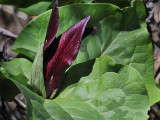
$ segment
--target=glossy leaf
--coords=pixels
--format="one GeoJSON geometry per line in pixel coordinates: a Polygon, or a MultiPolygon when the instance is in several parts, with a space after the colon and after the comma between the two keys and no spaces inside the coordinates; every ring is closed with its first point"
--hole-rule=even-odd
{"type": "MultiPolygon", "coordinates": [[[[51,119],[60,120],[65,118],[70,120],[85,119],[90,119],[95,120],[99,119],[103,120],[110,119],[108,120],[121,119],[144,120],[148,119],[147,113],[149,106],[149,102],[147,92],[144,84],[137,70],[133,68],[128,66],[124,66],[116,64],[111,58],[106,55],[99,58],[97,58],[90,74],[85,77],[81,77],[79,81],[73,84],[69,84],[61,91],[59,95],[56,99],[52,100],[45,100],[40,97],[21,84],[15,82],[16,84],[24,95],[26,99],[28,108],[27,109],[27,119],[35,119],[39,118],[40,120],[47,119],[51,119]],[[117,65],[119,66],[117,70],[117,65]]],[[[68,73],[73,74],[72,69],[67,72],[66,81],[70,80],[75,81],[72,79],[72,75],[68,76],[68,73]]],[[[82,64],[79,69],[79,70],[83,69],[82,64]]]]}
{"type": "MultiPolygon", "coordinates": [[[[68,111],[70,114],[74,119],[78,118],[89,119],[111,119],[109,120],[116,119],[132,119],[134,120],[147,119],[147,115],[142,113],[145,111],[150,108],[149,107],[149,103],[147,93],[145,89],[144,84],[138,72],[134,68],[130,67],[122,67],[124,66],[119,67],[119,71],[117,68],[117,64],[113,61],[107,56],[106,55],[97,59],[96,60],[91,72],[88,76],[80,78],[79,82],[70,85],[62,91],[55,101],[57,103],[66,111],[68,111]],[[136,106],[137,102],[139,102],[142,101],[141,106],[136,106]],[[137,111],[137,108],[141,107],[145,109],[137,111]],[[96,115],[90,113],[90,109],[91,111],[93,110],[96,115]],[[136,113],[140,113],[139,115],[135,116],[132,114],[138,114],[136,113]],[[68,102],[72,100],[72,103],[68,102]]],[[[70,77],[66,77],[66,81],[71,80],[72,80],[72,76],[68,76],[70,77]]]]}
{"type": "Polygon", "coordinates": [[[155,102],[159,101],[160,97],[160,96],[155,93],[160,93],[160,90],[156,87],[154,83],[153,66],[153,58],[152,47],[147,29],[143,28],[131,32],[121,31],[115,30],[115,28],[109,29],[112,27],[108,25],[108,21],[111,22],[112,20],[111,21],[107,20],[103,20],[96,28],[98,30],[94,33],[98,35],[86,37],[86,42],[82,43],[82,46],[76,60],[74,64],[83,62],[107,54],[110,56],[118,63],[126,65],[129,65],[137,69],[142,77],[147,86],[148,93],[150,98],[150,104],[154,104],[155,102]],[[100,32],[100,33],[97,31],[108,31],[111,33],[107,34],[104,32],[100,32]],[[104,39],[99,39],[99,38],[103,38],[104,39]],[[153,92],[153,90],[155,91],[157,92],[153,92]]]}

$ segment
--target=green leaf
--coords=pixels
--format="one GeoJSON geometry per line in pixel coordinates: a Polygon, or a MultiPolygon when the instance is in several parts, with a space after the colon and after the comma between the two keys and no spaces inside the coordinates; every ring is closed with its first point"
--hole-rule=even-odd
{"type": "MultiPolygon", "coordinates": [[[[53,5],[55,1],[56,0],[26,0],[28,1],[24,0],[0,0],[0,4],[14,5],[16,6],[22,11],[30,15],[37,16],[49,9],[52,9],[53,5]]],[[[58,0],[59,4],[59,6],[61,6],[77,3],[81,3],[81,0],[58,0]]]]}
{"type": "Polygon", "coordinates": [[[153,64],[153,60],[152,45],[150,41],[150,38],[146,29],[143,28],[138,30],[128,33],[130,34],[120,33],[118,36],[103,53],[102,56],[103,54],[107,54],[110,56],[118,63],[132,66],[132,67],[136,68],[142,77],[146,85],[148,92],[150,100],[150,103],[151,105],[155,103],[160,100],[160,95],[158,94],[156,94],[160,92],[160,90],[155,86],[154,81],[153,64]],[[127,44],[127,49],[126,47],[127,44]],[[155,91],[157,92],[152,92],[155,91]]]}
{"type": "Polygon", "coordinates": [[[32,63],[26,59],[22,58],[17,58],[13,59],[14,60],[8,62],[4,62],[0,63],[0,67],[1,66],[5,69],[5,73],[2,73],[2,70],[0,71],[6,78],[18,81],[19,82],[22,84],[26,85],[28,80],[29,80],[31,75],[31,70],[30,72],[32,64],[32,63]]]}
{"type": "MultiPolygon", "coordinates": [[[[75,4],[77,5],[72,5],[61,7],[59,8],[60,20],[60,26],[59,31],[57,36],[58,36],[66,30],[72,25],[77,22],[90,15],[92,16],[92,18],[89,22],[89,26],[94,26],[100,21],[105,18],[110,16],[111,15],[116,13],[116,11],[121,11],[117,7],[112,5],[106,4],[75,4]],[[86,8],[88,8],[87,10],[86,12],[86,8]]],[[[13,50],[26,56],[32,59],[34,59],[35,55],[37,52],[40,45],[44,42],[49,19],[50,17],[51,11],[47,11],[36,18],[32,21],[23,29],[21,33],[18,37],[13,47],[13,50]]]]}
{"type": "Polygon", "coordinates": [[[95,0],[81,0],[86,3],[90,3],[94,1],[95,0]]]}
{"type": "Polygon", "coordinates": [[[15,5],[19,7],[26,7],[30,5],[32,5],[36,3],[42,1],[46,1],[44,0],[26,0],[28,1],[24,0],[0,0],[0,4],[6,4],[11,5],[15,5]]]}
{"type": "MultiPolygon", "coordinates": [[[[140,16],[141,11],[140,13],[139,8],[144,9],[139,6],[140,0],[136,0],[132,2],[132,6],[127,8],[122,9],[122,10],[115,6],[114,5],[105,3],[101,4],[78,4],[61,7],[59,8],[60,16],[60,24],[59,31],[57,37],[73,24],[87,16],[92,15],[91,19],[88,24],[90,26],[96,26],[96,32],[82,41],[82,44],[78,55],[74,65],[80,63],[88,61],[96,58],[106,54],[110,56],[118,63],[126,65],[130,65],[137,69],[140,73],[144,80],[146,84],[150,100],[151,105],[159,101],[160,97],[160,90],[154,85],[153,70],[153,56],[152,52],[151,43],[149,40],[149,35],[146,29],[146,25],[142,22],[144,17],[140,16]],[[142,29],[140,25],[140,24],[143,24],[142,29]],[[134,59],[131,57],[134,56],[134,59]],[[136,54],[139,52],[140,54],[136,54]]],[[[26,51],[32,51],[32,53],[36,53],[39,45],[43,43],[45,38],[47,25],[51,11],[48,11],[43,14],[32,21],[22,32],[16,41],[13,47],[14,51],[20,52],[24,54],[30,53],[26,51]]],[[[34,58],[33,54],[31,54],[27,57],[34,58]]]]}
{"type": "MultiPolygon", "coordinates": [[[[76,3],[81,3],[82,0],[58,0],[58,6],[63,6],[76,3]]],[[[52,8],[54,3],[55,3],[55,0],[53,0],[51,3],[49,8],[52,8]]]]}
{"type": "MultiPolygon", "coordinates": [[[[52,2],[49,2],[43,1],[42,0],[34,4],[30,4],[32,5],[26,7],[20,8],[19,9],[28,14],[31,15],[37,16],[46,11],[49,9],[52,9],[53,7],[53,3],[54,5],[55,0],[52,0],[52,2]]],[[[77,3],[81,3],[81,0],[68,0],[66,1],[62,0],[58,0],[59,4],[59,6],[61,6],[77,3]]]]}
{"type": "Polygon", "coordinates": [[[45,86],[44,82],[43,69],[43,44],[42,44],[39,49],[34,61],[32,67],[31,75],[31,79],[30,83],[33,88],[41,95],[45,98],[46,97],[45,86]]]}
{"type": "Polygon", "coordinates": [[[0,96],[5,99],[10,101],[11,100],[15,97],[14,96],[18,94],[19,92],[18,88],[17,88],[13,82],[14,81],[16,81],[26,86],[27,86],[27,83],[30,78],[31,73],[30,72],[32,64],[31,62],[25,59],[21,58],[16,58],[11,61],[9,62],[4,62],[0,63],[0,82],[1,86],[0,89],[1,93],[0,91],[0,96]]]}
{"type": "Polygon", "coordinates": [[[139,21],[141,24],[141,26],[146,26],[146,22],[145,21],[147,16],[146,15],[146,10],[144,4],[141,0],[135,0],[131,3],[134,5],[135,3],[136,7],[136,12],[138,16],[139,21]]]}
{"type": "Polygon", "coordinates": [[[37,3],[24,8],[19,8],[20,10],[30,15],[36,16],[42,13],[47,10],[50,4],[50,2],[40,1],[42,2],[39,2],[37,3]]]}
{"type": "Polygon", "coordinates": [[[35,18],[31,23],[30,23],[25,27],[24,28],[21,33],[16,40],[14,45],[13,50],[22,54],[32,59],[33,61],[35,56],[38,51],[38,49],[43,42],[44,44],[44,40],[46,35],[46,31],[48,24],[48,22],[44,22],[46,18],[47,19],[49,20],[50,15],[46,14],[42,15],[44,16],[39,18],[41,19],[36,19],[40,17],[35,18]],[[27,34],[28,38],[26,36],[27,34]],[[42,26],[44,27],[41,27],[42,26]]]}
{"type": "MultiPolygon", "coordinates": [[[[61,92],[59,96],[55,99],[55,102],[59,104],[64,110],[69,112],[71,116],[75,119],[77,118],[86,119],[110,119],[108,120],[117,119],[127,119],[138,120],[147,119],[147,114],[143,112],[149,110],[149,105],[148,96],[143,82],[140,75],[139,74],[136,69],[126,66],[122,66],[117,69],[117,64],[113,61],[109,57],[105,55],[105,56],[98,58],[95,63],[89,76],[83,77],[77,83],[70,85],[61,92]],[[137,106],[137,104],[141,105],[143,106],[137,106]],[[143,108],[144,109],[139,109],[139,108],[143,108]],[[92,114],[90,113],[94,113],[94,115],[92,114]],[[71,101],[73,102],[68,102],[71,101]]],[[[72,76],[68,76],[70,77],[66,77],[66,81],[72,80],[72,76]]]]}
{"type": "Polygon", "coordinates": [[[0,67],[0,96],[4,99],[8,101],[12,101],[15,96],[19,93],[20,93],[20,92],[16,85],[10,80],[6,78],[3,74],[5,74],[5,73],[4,69],[0,67]]]}
{"type": "MultiPolygon", "coordinates": [[[[125,30],[129,30],[135,29],[140,27],[135,12],[137,11],[136,10],[131,8],[127,8],[122,11],[117,7],[113,5],[109,4],[75,4],[77,5],[72,5],[61,7],[59,8],[60,18],[60,24],[59,31],[57,37],[61,34],[66,30],[72,25],[77,22],[88,16],[91,16],[91,19],[88,24],[89,26],[94,27],[99,22],[105,18],[110,18],[108,17],[114,16],[116,20],[115,19],[113,23],[117,22],[116,25],[121,23],[122,28],[126,27],[125,30]],[[118,22],[119,19],[121,22],[118,22]],[[86,12],[86,8],[88,8],[87,10],[86,12]],[[127,28],[128,25],[128,29],[127,28]]],[[[17,39],[13,47],[13,50],[26,56],[32,59],[34,59],[35,55],[37,52],[39,47],[44,41],[46,34],[46,30],[48,25],[49,17],[51,13],[51,11],[47,11],[35,19],[26,26],[21,33],[17,39]]]]}
{"type": "MultiPolygon", "coordinates": [[[[61,119],[74,120],[84,119],[87,120],[98,120],[96,119],[104,120],[108,119],[110,120],[121,119],[144,120],[148,119],[147,113],[149,106],[149,102],[147,92],[145,86],[141,77],[137,70],[131,67],[127,66],[123,66],[115,63],[109,56],[106,55],[99,58],[97,58],[90,74],[85,77],[81,77],[79,81],[75,83],[68,85],[61,91],[56,99],[52,100],[45,100],[41,97],[34,93],[24,86],[16,82],[16,84],[24,95],[26,99],[27,105],[27,119],[48,119],[63,120],[61,119]],[[117,65],[119,66],[117,70],[117,65]]],[[[74,81],[75,77],[71,67],[66,75],[65,84],[67,84],[67,81],[72,80],[74,81]],[[71,74],[73,74],[73,80],[71,74]]],[[[81,66],[79,70],[84,69],[81,62],[81,66]]],[[[80,65],[78,64],[72,67],[80,65]]]]}
{"type": "Polygon", "coordinates": [[[39,96],[35,93],[31,91],[31,90],[19,83],[15,81],[14,82],[16,85],[20,90],[23,94],[25,98],[27,106],[26,113],[27,111],[27,120],[52,120],[54,119],[50,119],[50,117],[46,110],[45,110],[43,106],[44,100],[45,99],[39,96]]]}
{"type": "Polygon", "coordinates": [[[107,54],[110,56],[118,63],[126,65],[129,65],[137,69],[143,78],[143,79],[146,84],[150,100],[151,105],[159,101],[160,99],[160,94],[156,94],[160,92],[160,90],[155,86],[154,82],[153,67],[153,58],[152,47],[147,29],[146,28],[142,28],[137,30],[131,31],[119,31],[115,26],[113,29],[111,25],[110,25],[113,20],[105,20],[100,22],[100,23],[96,28],[97,30],[94,35],[88,37],[82,44],[82,46],[76,60],[74,64],[75,64],[87,61],[103,55],[107,54]],[[107,31],[107,34],[104,32],[107,31]]]}
{"type": "MultiPolygon", "coordinates": [[[[96,119],[105,120],[107,119],[112,120],[123,119],[138,120],[144,120],[148,119],[147,112],[149,109],[149,103],[152,104],[160,100],[159,89],[155,87],[153,77],[153,56],[151,43],[149,40],[149,36],[145,27],[145,25],[141,25],[140,17],[137,12],[137,7],[133,5],[130,7],[123,9],[111,4],[103,3],[105,4],[78,4],[65,6],[60,8],[60,26],[58,36],[73,24],[87,16],[91,15],[93,19],[88,23],[90,27],[96,26],[96,32],[90,36],[83,40],[81,48],[76,60],[70,69],[67,70],[65,77],[65,81],[63,86],[57,97],[53,100],[46,100],[30,90],[25,86],[14,80],[14,82],[24,95],[27,103],[27,119],[51,120],[72,119],[78,120],[82,119],[89,120],[98,120],[96,119]]],[[[45,35],[50,14],[49,10],[35,19],[26,26],[16,41],[13,49],[33,59],[40,46],[44,41],[45,35]]],[[[41,64],[41,60],[34,64],[41,64]]],[[[39,58],[37,57],[35,61],[39,58]]]]}
{"type": "Polygon", "coordinates": [[[98,3],[109,3],[119,6],[121,8],[123,8],[129,6],[131,2],[129,1],[131,0],[117,0],[119,1],[115,0],[94,0],[98,3]]]}
{"type": "Polygon", "coordinates": [[[25,59],[21,59],[23,58],[19,59],[15,59],[9,62],[4,62],[0,63],[0,91],[0,95],[3,99],[11,101],[19,92],[18,88],[17,88],[13,82],[13,81],[17,81],[22,84],[26,86],[27,84],[27,82],[30,78],[30,71],[32,63],[29,61],[25,59]]]}
{"type": "Polygon", "coordinates": [[[44,107],[48,113],[53,119],[58,120],[64,120],[62,119],[69,120],[73,120],[73,118],[69,115],[71,114],[69,114],[59,105],[55,102],[50,100],[45,100],[44,105],[44,107]]]}

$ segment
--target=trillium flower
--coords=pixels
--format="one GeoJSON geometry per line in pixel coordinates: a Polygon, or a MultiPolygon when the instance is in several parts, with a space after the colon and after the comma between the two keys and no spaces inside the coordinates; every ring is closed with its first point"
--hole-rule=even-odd
{"type": "Polygon", "coordinates": [[[80,41],[96,29],[92,28],[87,28],[86,25],[88,21],[90,18],[90,16],[73,25],[67,30],[63,33],[62,33],[60,37],[56,38],[56,35],[58,31],[59,25],[59,18],[58,5],[58,1],[56,1],[53,7],[51,15],[48,26],[47,32],[43,49],[43,72],[45,84],[46,96],[49,99],[52,94],[52,92],[58,92],[61,87],[63,82],[66,69],[73,63],[76,58],[77,55],[80,48],[81,43],[82,42],[80,41]]]}

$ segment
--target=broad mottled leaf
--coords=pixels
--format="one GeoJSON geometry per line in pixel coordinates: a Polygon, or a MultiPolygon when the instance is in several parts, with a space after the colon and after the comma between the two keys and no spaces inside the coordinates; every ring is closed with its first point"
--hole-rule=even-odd
{"type": "Polygon", "coordinates": [[[100,22],[100,24],[95,28],[97,29],[95,33],[95,35],[87,37],[85,42],[82,43],[82,46],[76,60],[74,64],[75,64],[90,60],[103,55],[107,54],[110,56],[118,63],[126,65],[129,65],[137,69],[142,77],[146,85],[150,99],[150,104],[154,104],[155,102],[159,101],[160,97],[159,94],[156,94],[158,92],[159,93],[160,91],[155,85],[154,83],[153,66],[153,58],[152,47],[147,29],[143,28],[129,32],[125,31],[120,31],[115,28],[111,28],[110,24],[112,20],[104,20],[100,22]],[[103,31],[107,31],[108,34],[107,34],[103,31]],[[153,90],[156,91],[156,92],[153,92],[153,90]]]}
{"type": "MultiPolygon", "coordinates": [[[[99,58],[97,58],[88,76],[82,77],[76,83],[68,84],[67,81],[76,79],[76,76],[72,77],[75,73],[72,72],[73,68],[69,69],[66,75],[66,81],[64,86],[67,84],[59,94],[57,98],[53,100],[45,100],[34,93],[24,86],[16,82],[16,84],[24,95],[25,96],[28,108],[27,109],[27,119],[49,119],[62,120],[60,119],[77,120],[81,119],[90,120],[96,120],[98,119],[103,120],[110,119],[108,120],[123,119],[140,120],[144,120],[148,119],[147,112],[149,109],[149,102],[147,92],[145,88],[145,85],[140,75],[137,70],[131,67],[127,66],[120,65],[115,63],[109,56],[106,55],[99,58]]],[[[80,63],[83,64],[79,66],[79,70],[83,69],[83,65],[84,63],[80,63]]],[[[78,66],[78,64],[74,66],[72,67],[78,66]]]]}
{"type": "Polygon", "coordinates": [[[47,111],[50,116],[56,120],[63,120],[63,119],[68,120],[72,120],[74,119],[70,116],[71,115],[66,112],[68,111],[66,111],[59,105],[55,102],[51,100],[45,100],[44,105],[45,110],[47,111]]]}
{"type": "MultiPolygon", "coordinates": [[[[55,100],[55,102],[59,104],[64,110],[69,112],[71,116],[75,119],[79,118],[84,119],[110,119],[108,120],[117,119],[126,119],[139,120],[143,120],[147,119],[147,114],[142,112],[149,110],[149,102],[147,92],[145,88],[145,86],[141,77],[137,71],[137,70],[131,67],[127,67],[120,66],[113,61],[106,55],[97,59],[96,60],[91,72],[88,76],[80,78],[80,79],[77,83],[69,85],[65,88],[55,100]],[[144,109],[136,109],[142,107],[144,109]],[[137,104],[141,105],[143,106],[137,106],[137,104]],[[68,101],[73,101],[71,102],[68,101]],[[90,113],[95,113],[93,114],[90,113]],[[132,114],[137,114],[135,115],[132,114]]],[[[72,75],[68,76],[69,72],[71,75],[73,72],[69,70],[67,75],[66,77],[66,81],[72,80],[72,75]]]]}

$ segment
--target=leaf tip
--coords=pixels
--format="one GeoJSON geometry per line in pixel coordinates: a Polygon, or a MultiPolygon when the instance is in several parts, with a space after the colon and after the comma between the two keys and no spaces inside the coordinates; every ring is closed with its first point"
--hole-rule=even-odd
{"type": "Polygon", "coordinates": [[[55,0],[54,6],[52,6],[58,8],[58,0],[55,0]]]}
{"type": "Polygon", "coordinates": [[[87,22],[88,22],[91,17],[92,16],[89,16],[85,18],[87,22]]]}

